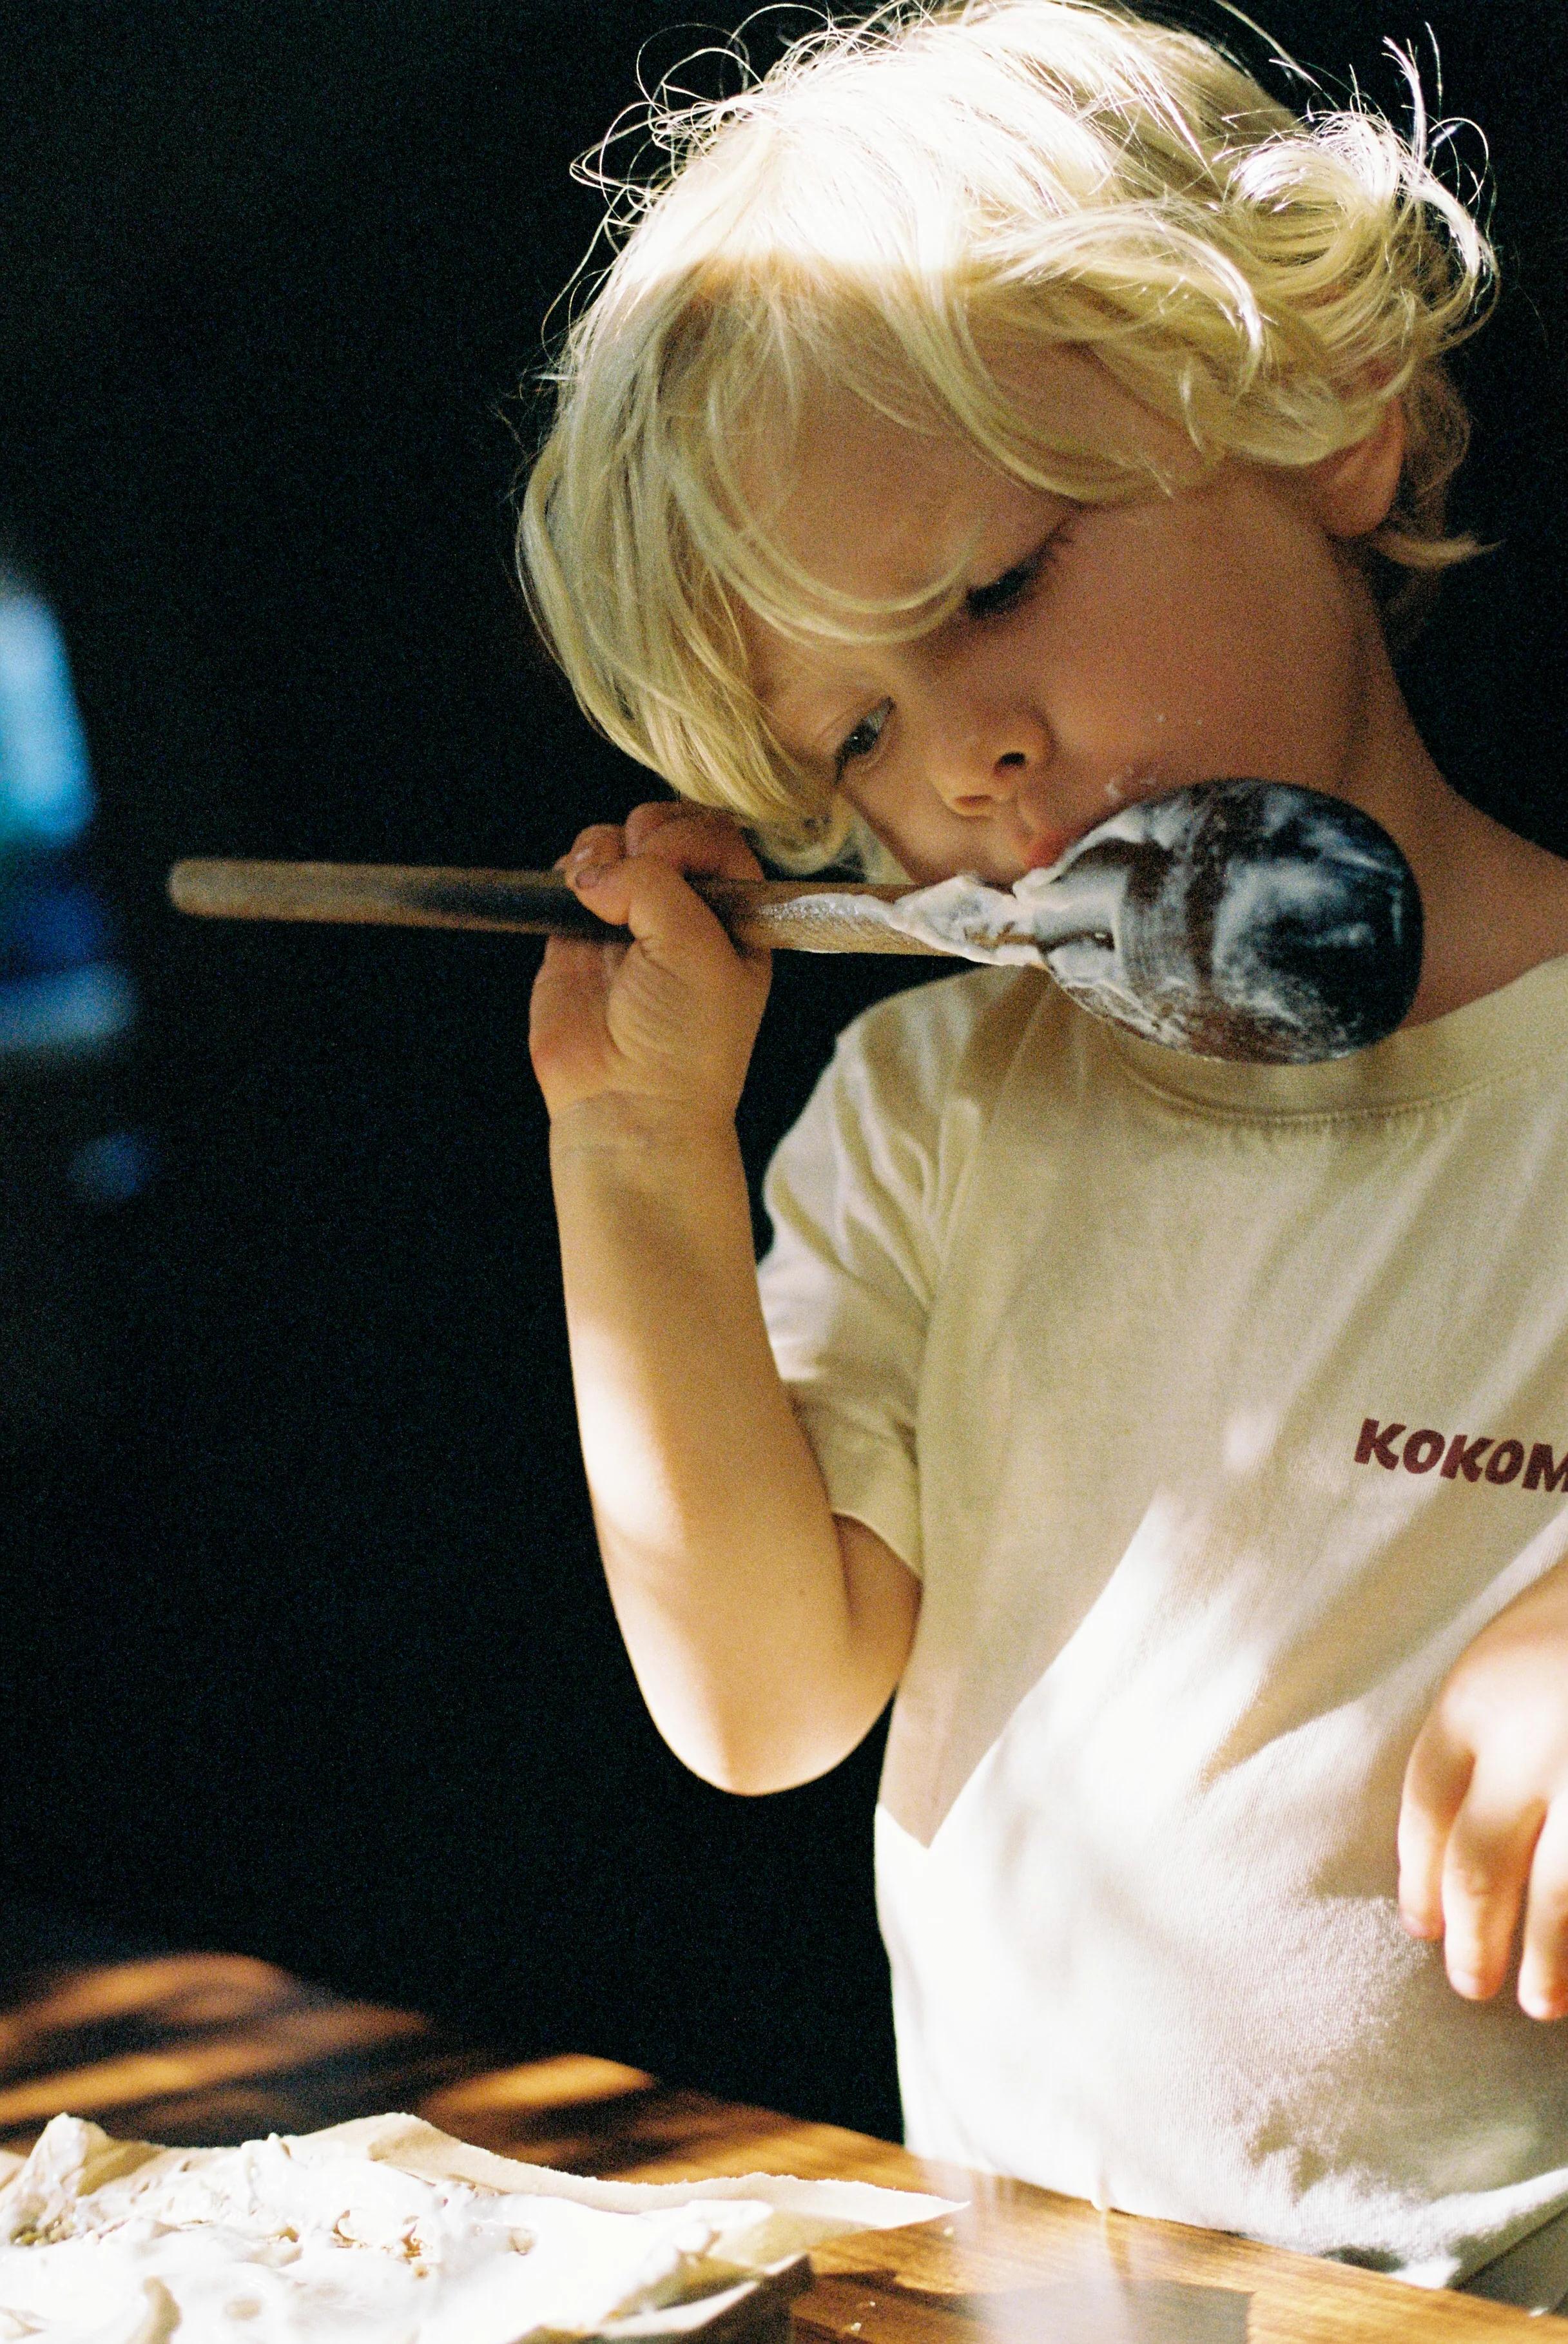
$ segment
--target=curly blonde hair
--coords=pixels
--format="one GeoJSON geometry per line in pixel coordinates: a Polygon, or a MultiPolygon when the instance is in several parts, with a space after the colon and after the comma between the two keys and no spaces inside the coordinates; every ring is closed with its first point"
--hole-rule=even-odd
{"type": "Polygon", "coordinates": [[[1475,218],[1437,177],[1415,70],[1410,137],[1362,105],[1296,116],[1210,44],[1105,0],[898,0],[866,19],[811,33],[736,96],[650,112],[663,167],[621,187],[607,224],[616,250],[545,379],[556,390],[553,423],[525,490],[519,536],[523,585],[535,622],[592,722],[692,802],[732,813],[780,860],[807,868],[841,852],[855,825],[847,807],[774,739],[750,682],[742,613],[748,609],[798,640],[916,634],[944,618],[961,592],[956,571],[911,603],[846,605],[792,563],[755,490],[759,451],[783,468],[819,385],[833,382],[912,431],[956,433],[1014,479],[1097,503],[1170,490],[1148,462],[1047,434],[1006,394],[997,355],[1078,349],[1156,414],[1179,423],[1204,465],[1308,466],[1368,434],[1389,400],[1403,400],[1408,447],[1394,509],[1360,549],[1393,637],[1414,631],[1445,570],[1480,549],[1445,530],[1446,489],[1466,445],[1469,420],[1442,359],[1481,319],[1492,282],[1492,251],[1475,218]]]}

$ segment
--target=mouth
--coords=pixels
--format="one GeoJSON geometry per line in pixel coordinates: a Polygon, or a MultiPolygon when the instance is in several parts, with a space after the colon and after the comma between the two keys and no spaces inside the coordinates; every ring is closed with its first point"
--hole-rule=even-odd
{"type": "Polygon", "coordinates": [[[1087,834],[1094,823],[1085,823],[1074,830],[1041,834],[1025,851],[1023,855],[1024,870],[1028,871],[1052,867],[1077,839],[1087,834]]]}
{"type": "Polygon", "coordinates": [[[1025,872],[1051,867],[1083,839],[1128,805],[1168,793],[1179,785],[1165,776],[1141,772],[1116,775],[1104,785],[1104,803],[1075,823],[1041,830],[1022,851],[1025,872]]]}

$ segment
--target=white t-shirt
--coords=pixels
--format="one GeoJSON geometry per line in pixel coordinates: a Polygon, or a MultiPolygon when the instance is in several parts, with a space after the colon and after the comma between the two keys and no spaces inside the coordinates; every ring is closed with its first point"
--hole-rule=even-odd
{"type": "Polygon", "coordinates": [[[1395,1827],[1405,1758],[1443,1675],[1492,1615],[1568,1552],[1568,959],[1351,1059],[1313,1068],[1250,1068],[1188,1058],[1098,1025],[1033,972],[980,970],[900,995],[857,1020],[768,1174],[775,1240],[760,1275],[773,1343],[837,1510],[872,1527],[925,1582],[917,1635],[893,1713],[877,1820],[878,1904],[892,1965],[906,2134],[913,2147],[1096,2201],[1452,2285],[1568,2207],[1568,2033],[1525,2018],[1511,1994],[1468,2005],[1396,1916],[1395,1827]]]}

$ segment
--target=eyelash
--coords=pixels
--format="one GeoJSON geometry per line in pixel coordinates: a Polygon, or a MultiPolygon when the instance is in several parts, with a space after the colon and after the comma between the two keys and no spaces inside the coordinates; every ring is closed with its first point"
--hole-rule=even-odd
{"type": "Polygon", "coordinates": [[[840,745],[835,759],[835,784],[841,779],[847,764],[871,753],[880,736],[880,731],[871,736],[863,749],[855,745],[862,734],[867,733],[877,712],[875,710],[854,727],[840,745]]]}
{"type": "MultiPolygon", "coordinates": [[[[972,621],[981,624],[1009,614],[1021,604],[1053,555],[1061,531],[1057,530],[1029,556],[988,584],[968,591],[964,599],[964,610],[972,621]]],[[[853,745],[860,735],[869,730],[875,710],[845,736],[835,759],[835,782],[840,781],[847,764],[871,753],[880,737],[879,730],[862,749],[853,745]]]]}
{"type": "Polygon", "coordinates": [[[1008,612],[1020,603],[1044,567],[1054,547],[1054,539],[987,585],[969,591],[965,599],[965,610],[971,619],[982,622],[1008,612]]]}

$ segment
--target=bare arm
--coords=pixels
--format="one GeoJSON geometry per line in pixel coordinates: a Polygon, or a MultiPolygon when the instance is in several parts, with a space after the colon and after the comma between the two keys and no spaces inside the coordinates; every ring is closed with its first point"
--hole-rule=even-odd
{"type": "Polygon", "coordinates": [[[833,1515],[815,1460],[791,1409],[769,1349],[758,1298],[748,1199],[732,1116],[766,988],[766,962],[745,963],[678,874],[680,868],[756,869],[732,827],[648,808],[628,824],[629,861],[614,860],[612,834],[587,834],[612,868],[604,883],[582,891],[597,910],[630,920],[634,945],[551,945],[535,999],[532,1049],[552,1112],[551,1155],[578,1412],[601,1548],[620,1625],[648,1706],[664,1739],[693,1771],[728,1790],[761,1793],[823,1773],[862,1739],[895,1687],[907,1656],[918,1605],[918,1583],[872,1531],[833,1515]]]}

